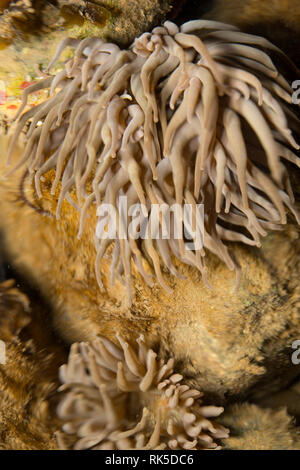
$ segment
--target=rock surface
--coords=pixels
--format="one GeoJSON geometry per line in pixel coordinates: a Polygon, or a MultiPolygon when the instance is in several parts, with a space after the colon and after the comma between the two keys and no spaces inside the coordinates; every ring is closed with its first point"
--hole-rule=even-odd
{"type": "Polygon", "coordinates": [[[42,327],[49,323],[45,316],[42,306],[35,302],[31,304],[27,296],[15,286],[11,279],[0,284],[0,339],[5,345],[5,359],[1,361],[0,370],[0,449],[11,450],[31,450],[56,449],[56,441],[54,437],[54,433],[58,426],[54,411],[55,396],[58,383],[57,374],[57,368],[65,359],[65,349],[59,345],[51,333],[51,329],[42,327]]]}

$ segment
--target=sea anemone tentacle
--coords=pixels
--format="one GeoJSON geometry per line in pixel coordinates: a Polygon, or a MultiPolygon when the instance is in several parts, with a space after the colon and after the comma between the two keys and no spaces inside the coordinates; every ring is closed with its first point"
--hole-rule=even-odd
{"type": "MultiPolygon", "coordinates": [[[[51,193],[59,192],[57,214],[59,219],[64,200],[81,211],[79,237],[83,233],[86,217],[92,205],[112,204],[118,214],[121,195],[129,197],[132,204],[141,203],[143,215],[151,217],[153,204],[180,205],[190,204],[194,212],[198,204],[204,205],[203,246],[200,251],[189,249],[185,238],[178,239],[171,234],[169,239],[136,240],[132,237],[123,242],[123,223],[118,223],[110,278],[125,276],[128,295],[132,295],[130,281],[133,264],[145,280],[150,281],[144,265],[148,262],[152,265],[159,284],[169,290],[161,269],[162,265],[173,273],[177,272],[171,260],[172,255],[205,273],[204,257],[205,249],[215,254],[232,270],[239,267],[227,249],[226,242],[235,241],[258,246],[269,230],[276,230],[286,223],[288,209],[299,220],[285,160],[300,167],[299,146],[292,132],[299,129],[299,120],[291,105],[293,91],[277,65],[278,58],[289,64],[288,60],[278,48],[265,39],[241,32],[233,26],[206,20],[190,21],[179,27],[169,21],[138,37],[127,51],[114,44],[106,43],[97,38],[89,38],[82,41],[64,40],[50,65],[52,67],[65,47],[75,47],[74,56],[66,62],[63,70],[25,89],[7,162],[12,160],[13,151],[22,130],[31,124],[24,138],[26,148],[20,160],[9,173],[26,164],[34,179],[37,196],[42,197],[44,175],[50,170],[55,170],[51,193]],[[47,101],[23,113],[30,93],[42,89],[51,90],[47,101]]],[[[114,240],[97,242],[97,278],[102,288],[104,284],[100,273],[102,259],[114,240]]],[[[192,234],[181,214],[175,212],[170,216],[184,234],[192,234]]],[[[166,226],[165,215],[158,218],[160,231],[166,226]]],[[[132,214],[128,221],[135,221],[132,214]]]]}
{"type": "Polygon", "coordinates": [[[63,422],[62,431],[57,433],[59,448],[80,450],[123,449],[189,449],[193,450],[212,449],[221,449],[220,440],[228,437],[230,431],[214,420],[224,411],[222,407],[204,406],[202,402],[203,393],[186,385],[181,374],[174,372],[174,360],[163,361],[147,344],[142,334],[137,340],[137,348],[133,347],[117,334],[118,346],[103,336],[90,343],[72,344],[68,363],[60,367],[60,379],[63,384],[59,389],[63,394],[57,409],[58,416],[63,422]]]}

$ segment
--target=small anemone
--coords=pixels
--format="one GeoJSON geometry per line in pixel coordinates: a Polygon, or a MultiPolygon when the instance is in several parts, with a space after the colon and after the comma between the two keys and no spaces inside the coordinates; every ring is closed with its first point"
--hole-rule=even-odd
{"type": "Polygon", "coordinates": [[[104,449],[188,449],[192,450],[211,449],[221,449],[216,440],[227,438],[230,431],[212,420],[223,412],[223,408],[214,406],[203,406],[201,402],[202,393],[184,383],[183,376],[174,371],[174,360],[170,359],[166,362],[158,357],[156,353],[148,347],[142,335],[137,339],[137,348],[133,348],[121,337],[117,335],[119,347],[103,336],[90,343],[72,344],[68,363],[60,367],[60,378],[63,384],[59,389],[64,395],[58,406],[57,412],[59,417],[64,423],[61,432],[57,432],[58,446],[63,449],[91,449],[95,450],[104,449]]]}
{"type": "MultiPolygon", "coordinates": [[[[27,125],[24,153],[14,169],[26,164],[33,178],[37,195],[42,198],[44,176],[51,170],[55,171],[51,194],[59,193],[56,216],[60,217],[62,202],[66,201],[80,211],[79,238],[83,232],[85,219],[92,205],[95,210],[108,203],[119,213],[120,198],[126,196],[129,206],[140,203],[150,219],[155,205],[191,205],[194,217],[199,203],[203,205],[203,248],[188,249],[186,238],[166,237],[123,237],[123,218],[119,217],[116,237],[102,237],[103,233],[95,237],[97,281],[102,289],[101,262],[111,246],[111,283],[117,277],[125,283],[130,299],[132,298],[131,280],[133,264],[148,284],[152,285],[152,278],[144,264],[150,263],[161,286],[171,291],[162,274],[162,267],[180,278],[172,257],[198,269],[206,280],[204,257],[206,249],[215,254],[232,270],[240,268],[226,242],[235,241],[258,246],[268,231],[280,229],[287,220],[287,208],[299,219],[289,177],[284,161],[300,166],[300,160],[296,151],[299,147],[291,132],[299,127],[299,121],[292,109],[292,89],[273,61],[272,56],[289,66],[288,58],[275,46],[263,38],[241,32],[233,26],[212,21],[198,20],[186,23],[179,27],[169,21],[136,39],[130,49],[122,50],[116,45],[104,42],[98,38],[88,38],[81,41],[69,38],[62,42],[49,67],[53,66],[66,47],[75,47],[74,56],[67,61],[60,72],[37,82],[25,90],[9,155],[9,161],[19,136],[27,125]],[[29,94],[47,88],[51,94],[46,101],[23,113],[29,94]]],[[[184,233],[193,236],[181,213],[171,215],[184,233]]],[[[163,231],[165,222],[163,215],[156,220],[163,231]]],[[[137,220],[130,214],[129,223],[137,220]]]]}

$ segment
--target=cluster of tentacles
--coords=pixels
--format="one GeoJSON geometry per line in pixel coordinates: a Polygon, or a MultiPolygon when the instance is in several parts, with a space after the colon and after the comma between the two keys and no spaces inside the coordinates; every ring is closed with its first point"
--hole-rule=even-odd
{"type": "MultiPolygon", "coordinates": [[[[299,166],[298,146],[291,133],[300,124],[291,107],[292,90],[271,59],[272,54],[285,63],[289,60],[273,45],[263,38],[243,33],[231,25],[197,19],[178,27],[169,21],[138,38],[128,50],[122,50],[117,46],[94,37],[82,40],[68,39],[61,44],[49,68],[53,66],[67,46],[75,47],[74,55],[57,74],[39,81],[25,90],[11,147],[10,156],[22,131],[26,128],[25,150],[16,167],[26,164],[34,180],[37,195],[42,198],[43,176],[51,170],[56,170],[51,193],[59,192],[57,215],[59,219],[62,204],[65,200],[80,211],[79,238],[83,232],[85,219],[92,205],[97,209],[106,202],[118,211],[120,196],[126,196],[129,207],[140,202],[149,221],[154,205],[163,204],[168,206],[189,204],[196,215],[198,204],[204,204],[204,244],[202,249],[187,249],[187,238],[120,237],[123,220],[118,220],[116,240],[98,234],[95,240],[97,254],[96,269],[99,286],[103,287],[101,276],[101,260],[112,243],[111,283],[116,276],[125,281],[130,298],[133,263],[148,284],[152,285],[152,277],[144,264],[149,261],[161,286],[169,290],[161,271],[162,265],[175,275],[180,276],[172,261],[172,256],[200,270],[205,280],[205,249],[215,254],[232,270],[238,267],[224,242],[235,241],[258,246],[268,230],[276,230],[286,223],[286,209],[291,210],[299,222],[289,178],[283,159],[299,166]],[[42,89],[49,89],[49,99],[24,113],[29,94],[42,89]]],[[[183,234],[191,232],[181,214],[172,213],[171,218],[184,229],[183,234]]],[[[163,214],[158,218],[161,230],[167,216],[163,214]]],[[[135,214],[128,217],[133,222],[135,214]]]]}
{"type": "Polygon", "coordinates": [[[223,407],[203,406],[200,399],[202,393],[184,384],[182,375],[173,372],[174,360],[170,358],[167,362],[158,358],[156,353],[150,349],[141,335],[137,341],[137,349],[132,348],[122,337],[117,336],[119,347],[103,336],[91,343],[77,343],[72,346],[68,362],[60,368],[60,377],[63,384],[59,390],[64,394],[57,411],[59,417],[63,422],[62,432],[57,433],[58,443],[61,449],[73,448],[78,450],[89,449],[95,450],[106,449],[186,449],[195,450],[220,448],[216,441],[227,438],[230,431],[212,420],[223,412],[223,407]]]}

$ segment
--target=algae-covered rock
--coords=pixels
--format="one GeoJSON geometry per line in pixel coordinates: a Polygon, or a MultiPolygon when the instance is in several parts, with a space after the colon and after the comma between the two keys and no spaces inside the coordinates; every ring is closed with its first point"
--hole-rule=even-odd
{"type": "Polygon", "coordinates": [[[230,427],[231,431],[230,437],[224,441],[224,445],[225,449],[234,450],[300,450],[300,432],[298,428],[294,426],[293,421],[284,408],[276,410],[267,409],[263,409],[255,405],[245,403],[243,404],[237,404],[227,409],[225,414],[221,420],[223,424],[230,427]]]}
{"type": "Polygon", "coordinates": [[[45,308],[36,301],[31,303],[26,294],[19,289],[11,279],[0,284],[0,335],[1,345],[5,345],[1,350],[0,373],[0,449],[11,450],[23,450],[56,449],[56,443],[54,433],[58,425],[54,411],[55,396],[58,383],[57,370],[65,358],[64,348],[54,338],[49,327],[49,320],[45,319],[45,308]],[[44,328],[45,324],[49,328],[44,328]]]}

